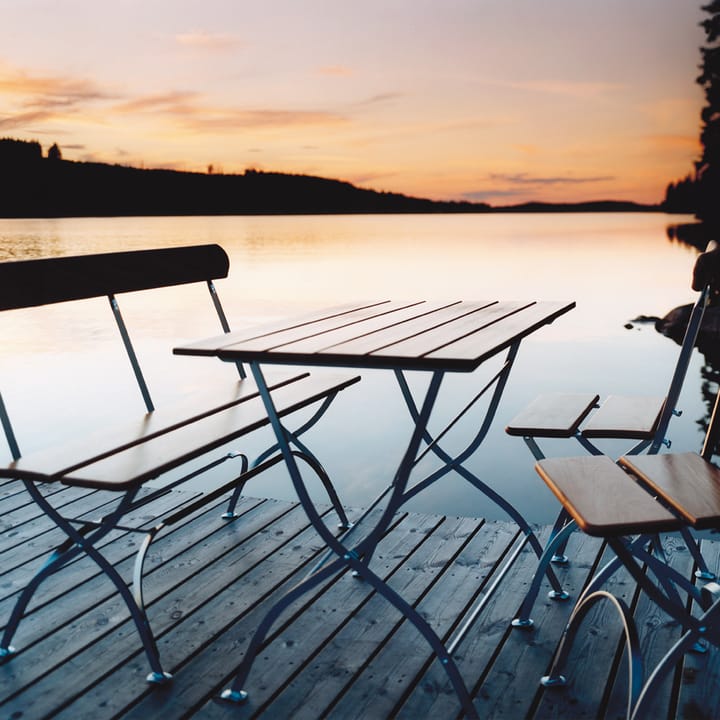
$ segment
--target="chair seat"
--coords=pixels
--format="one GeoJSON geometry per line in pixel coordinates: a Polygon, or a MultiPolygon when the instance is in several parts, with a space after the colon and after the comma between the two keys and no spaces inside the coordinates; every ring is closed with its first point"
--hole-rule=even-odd
{"type": "Polygon", "coordinates": [[[664,397],[610,395],[606,398],[596,411],[592,410],[597,407],[599,398],[597,394],[576,394],[554,393],[539,396],[509,422],[506,428],[508,434],[514,436],[554,438],[568,438],[574,436],[587,418],[587,421],[580,431],[585,438],[651,439],[656,431],[665,401],[664,397]]]}
{"type": "Polygon", "coordinates": [[[574,394],[554,393],[539,396],[509,422],[505,431],[512,436],[550,437],[561,438],[568,438],[573,436],[582,422],[599,401],[599,396],[591,394],[574,394]]]}
{"type": "Polygon", "coordinates": [[[590,418],[582,430],[583,436],[592,438],[650,439],[654,436],[665,401],[665,397],[626,396],[612,395],[607,397],[598,410],[590,418]]]}
{"type": "Polygon", "coordinates": [[[605,537],[610,536],[654,533],[679,529],[683,523],[658,502],[629,475],[606,456],[582,456],[569,458],[552,458],[540,461],[535,466],[538,473],[581,529],[590,535],[605,537]]]}
{"type": "Polygon", "coordinates": [[[623,457],[618,461],[621,465],[635,474],[641,482],[647,485],[653,493],[661,497],[683,517],[698,530],[720,526],[720,470],[696,453],[673,453],[664,455],[623,457]]]}

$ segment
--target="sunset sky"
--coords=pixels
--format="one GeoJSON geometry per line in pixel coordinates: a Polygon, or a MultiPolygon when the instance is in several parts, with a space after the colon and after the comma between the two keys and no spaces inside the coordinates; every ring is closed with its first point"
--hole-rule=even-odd
{"type": "Polygon", "coordinates": [[[699,0],[287,0],[0,0],[0,136],[40,141],[44,150],[57,141],[65,158],[198,171],[241,172],[248,167],[345,179],[360,186],[438,199],[479,200],[497,205],[531,200],[621,199],[660,202],[667,182],[685,176],[697,155],[702,90],[695,82],[704,38],[699,0]]]}

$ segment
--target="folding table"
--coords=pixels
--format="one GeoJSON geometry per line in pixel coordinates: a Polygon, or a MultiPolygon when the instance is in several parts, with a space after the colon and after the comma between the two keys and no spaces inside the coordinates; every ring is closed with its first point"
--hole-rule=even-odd
{"type": "MultiPolygon", "coordinates": [[[[452,654],[527,542],[539,558],[543,548],[526,520],[501,493],[469,470],[466,464],[488,434],[522,339],[571,310],[574,302],[502,302],[498,301],[412,302],[385,301],[349,304],[216,337],[175,348],[175,354],[219,357],[222,361],[246,362],[255,378],[297,494],[313,526],[330,550],[324,561],[270,609],[256,630],[232,687],[223,693],[224,699],[240,702],[248,698],[244,687],[253,662],[276,618],[297,598],[330,577],[349,568],[397,608],[417,628],[443,666],[468,717],[478,717],[452,654]],[[397,470],[387,486],[349,530],[338,537],[325,525],[309,496],[296,457],[304,445],[282,424],[264,377],[262,366],[275,364],[359,368],[393,372],[412,419],[414,428],[397,470]],[[453,470],[503,509],[521,528],[520,538],[489,590],[465,616],[454,636],[445,645],[421,615],[370,568],[373,552],[401,506],[453,470]],[[431,432],[429,424],[446,373],[467,373],[467,401],[443,430],[431,432]],[[483,420],[468,432],[466,446],[459,452],[451,452],[442,447],[446,434],[486,395],[487,404],[483,420]],[[409,372],[425,373],[428,381],[424,391],[410,389],[409,372]],[[420,460],[433,453],[440,466],[420,476],[420,460]],[[486,361],[506,351],[499,369],[475,373],[486,361]],[[356,541],[364,520],[373,525],[356,541]]],[[[551,568],[547,568],[547,576],[557,594],[564,594],[551,568]]]]}

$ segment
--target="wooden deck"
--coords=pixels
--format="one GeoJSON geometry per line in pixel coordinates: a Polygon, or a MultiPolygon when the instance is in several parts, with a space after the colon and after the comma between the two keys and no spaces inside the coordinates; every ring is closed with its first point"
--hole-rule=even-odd
{"type": "MultiPolygon", "coordinates": [[[[158,537],[146,564],[145,594],[164,664],[175,675],[172,685],[150,689],[143,680],[149,669],[125,607],[88,560],[80,560],[46,583],[13,641],[20,653],[0,668],[0,717],[13,719],[198,718],[455,718],[460,706],[425,641],[364,583],[346,574],[326,584],[282,617],[254,666],[249,683],[250,701],[238,707],[216,700],[242,658],[248,638],[266,608],[317,559],[322,550],[299,505],[280,501],[245,498],[240,507],[243,516],[232,522],[223,521],[217,508],[206,509],[158,537]]],[[[547,669],[572,605],[540,599],[533,614],[536,624],[530,632],[508,627],[534,571],[535,557],[526,549],[457,652],[458,663],[483,718],[586,718],[623,716],[627,682],[623,653],[618,651],[619,624],[606,606],[594,610],[571,660],[572,685],[564,690],[541,690],[537,680],[547,669]]],[[[469,605],[491,585],[495,571],[517,536],[511,523],[402,513],[379,547],[373,566],[446,637],[456,626],[469,605]]],[[[58,537],[17,484],[0,484],[0,618],[5,622],[17,592],[58,537]]],[[[720,716],[720,654],[713,650],[703,656],[689,655],[658,697],[654,717],[706,718],[720,716]]],[[[609,587],[633,606],[646,651],[654,658],[677,636],[678,628],[640,596],[628,576],[618,572],[609,587]]],[[[574,561],[559,574],[574,597],[603,558],[601,542],[575,532],[568,549],[574,561]]],[[[129,576],[140,535],[116,532],[105,552],[129,576]]],[[[99,514],[103,494],[65,488],[54,500],[76,505],[78,513],[99,514]]],[[[675,566],[692,571],[690,556],[677,540],[667,539],[675,566]]],[[[704,549],[712,568],[719,567],[720,543],[705,540],[704,549]]],[[[173,505],[189,497],[173,491],[163,502],[173,505]]]]}

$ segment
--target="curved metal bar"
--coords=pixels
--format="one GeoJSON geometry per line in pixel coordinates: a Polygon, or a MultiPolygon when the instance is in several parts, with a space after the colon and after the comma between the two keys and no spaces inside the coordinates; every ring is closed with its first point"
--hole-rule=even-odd
{"type": "MultiPolygon", "coordinates": [[[[450,467],[476,487],[511,517],[526,536],[537,557],[542,558],[543,548],[537,537],[527,521],[511,503],[461,465],[450,467]]],[[[552,568],[548,566],[545,571],[547,577],[554,591],[560,593],[564,592],[560,583],[552,568]]]]}
{"type": "Polygon", "coordinates": [[[638,584],[657,605],[686,629],[700,630],[701,624],[699,620],[687,612],[682,604],[678,604],[666,595],[648,578],[635,561],[633,554],[621,538],[609,537],[608,542],[625,567],[631,574],[638,584]]]}
{"type": "Polygon", "coordinates": [[[83,552],[94,561],[115,587],[128,608],[139,635],[152,671],[147,678],[149,682],[160,683],[169,680],[171,676],[163,671],[159,657],[159,652],[146,614],[142,608],[138,606],[133,595],[116,569],[93,545],[115,528],[117,521],[127,510],[137,492],[137,488],[124,493],[114,512],[107,515],[108,522],[94,528],[92,533],[85,533],[77,529],[53,507],[30,481],[25,481],[26,486],[34,500],[45,513],[74,543],[66,552],[56,555],[50,562],[46,563],[26,587],[17,601],[3,638],[2,647],[8,648],[11,639],[30,600],[42,581],[56,572],[73,558],[83,552]]]}
{"type": "MultiPolygon", "coordinates": [[[[298,438],[314,426],[325,413],[337,395],[338,390],[325,397],[311,417],[296,430],[287,434],[292,438],[292,442],[307,454],[315,459],[319,463],[312,452],[299,442],[298,438]]],[[[222,516],[227,519],[235,518],[235,509],[245,485],[244,481],[234,491],[228,503],[228,507],[222,516]]],[[[251,468],[256,468],[267,460],[275,453],[280,451],[280,445],[276,442],[258,455],[251,464],[251,468]]],[[[340,521],[345,523],[345,527],[350,527],[336,492],[332,486],[332,492],[328,490],[332,502],[341,518],[345,515],[345,519],[340,521]],[[332,501],[333,494],[338,502],[332,501]]]]}
{"type": "Polygon", "coordinates": [[[716,580],[716,574],[711,571],[707,565],[697,540],[693,537],[691,529],[686,526],[682,526],[680,531],[687,548],[698,566],[695,572],[695,576],[700,579],[707,580],[716,580]]]}
{"type": "Polygon", "coordinates": [[[663,558],[657,557],[645,551],[641,545],[633,545],[631,552],[639,561],[644,562],[653,573],[664,590],[668,601],[680,608],[684,608],[684,604],[677,591],[676,586],[680,587],[691,597],[702,606],[703,602],[701,589],[674,568],[663,558]]]}
{"type": "Polygon", "coordinates": [[[566,677],[557,672],[566,662],[581,622],[593,606],[603,600],[607,600],[616,608],[622,622],[628,658],[628,671],[629,675],[628,690],[628,705],[626,717],[630,720],[633,709],[642,690],[643,674],[643,663],[637,630],[631,613],[625,602],[606,591],[602,590],[593,593],[584,598],[574,609],[562,640],[558,653],[553,661],[549,674],[541,679],[541,684],[546,687],[561,686],[567,684],[566,677]]]}
{"type": "MultiPolygon", "coordinates": [[[[113,530],[113,523],[99,526],[93,525],[77,529],[67,522],[39,491],[32,481],[23,481],[24,486],[32,498],[49,518],[64,532],[67,538],[52,551],[33,577],[25,586],[16,601],[0,642],[0,648],[8,648],[28,605],[41,583],[83,553],[83,542],[96,542],[113,530]],[[86,541],[83,536],[90,534],[90,539],[86,541]],[[78,542],[77,537],[83,538],[82,542],[78,542]]],[[[113,514],[115,519],[122,517],[137,491],[131,491],[124,495],[113,514]]]]}
{"type": "MultiPolygon", "coordinates": [[[[511,626],[519,628],[531,628],[533,624],[530,614],[537,598],[544,575],[555,554],[557,547],[566,543],[568,538],[576,529],[576,522],[571,520],[548,541],[541,556],[530,587],[524,599],[517,616],[512,620],[511,626]]],[[[568,599],[566,593],[563,599],[568,599]]]]}
{"type": "Polygon", "coordinates": [[[150,546],[155,537],[164,526],[162,523],[153,528],[146,534],[136,555],[135,560],[133,574],[133,595],[136,603],[142,612],[145,613],[145,607],[143,593],[143,572],[145,559],[150,546]]]}
{"type": "MultiPolygon", "coordinates": [[[[465,450],[457,455],[454,460],[456,464],[461,464],[473,455],[485,438],[492,424],[511,369],[513,365],[519,349],[519,342],[511,346],[502,369],[488,385],[487,389],[495,382],[495,388],[484,418],[477,433],[465,450]]],[[[395,370],[395,375],[398,381],[412,419],[417,425],[419,413],[408,384],[401,370],[395,370]]],[[[432,449],[434,453],[444,462],[450,457],[437,445],[437,441],[426,431],[423,435],[423,439],[432,449]]],[[[422,486],[426,487],[444,474],[444,472],[430,477],[434,478],[422,486]]]]}
{"type": "Polygon", "coordinates": [[[687,651],[691,649],[701,634],[692,630],[687,630],[676,643],[672,646],[655,667],[643,686],[641,691],[632,708],[629,717],[633,720],[647,717],[647,703],[653,699],[657,687],[664,679],[667,674],[687,651]]]}
{"type": "Polygon", "coordinates": [[[225,699],[241,701],[248,696],[242,688],[263,638],[274,621],[286,606],[320,581],[345,566],[349,566],[401,612],[423,635],[442,664],[467,715],[472,718],[478,717],[468,691],[456,665],[437,635],[419,613],[369,569],[366,556],[370,555],[401,503],[404,488],[407,484],[412,467],[444,374],[440,372],[433,373],[413,434],[394,479],[391,496],[380,518],[373,529],[352,549],[348,549],[325,526],[309,496],[296,462],[296,453],[290,449],[288,436],[282,425],[258,364],[251,361],[250,366],[257,383],[300,501],[316,531],[338,558],[293,589],[268,612],[252,641],[252,656],[249,649],[240,672],[231,688],[223,693],[225,699]]]}
{"type": "Polygon", "coordinates": [[[347,530],[350,526],[350,523],[333,485],[327,473],[321,464],[311,452],[306,450],[296,450],[291,453],[296,457],[303,459],[313,470],[319,477],[340,520],[340,527],[347,530]]]}

